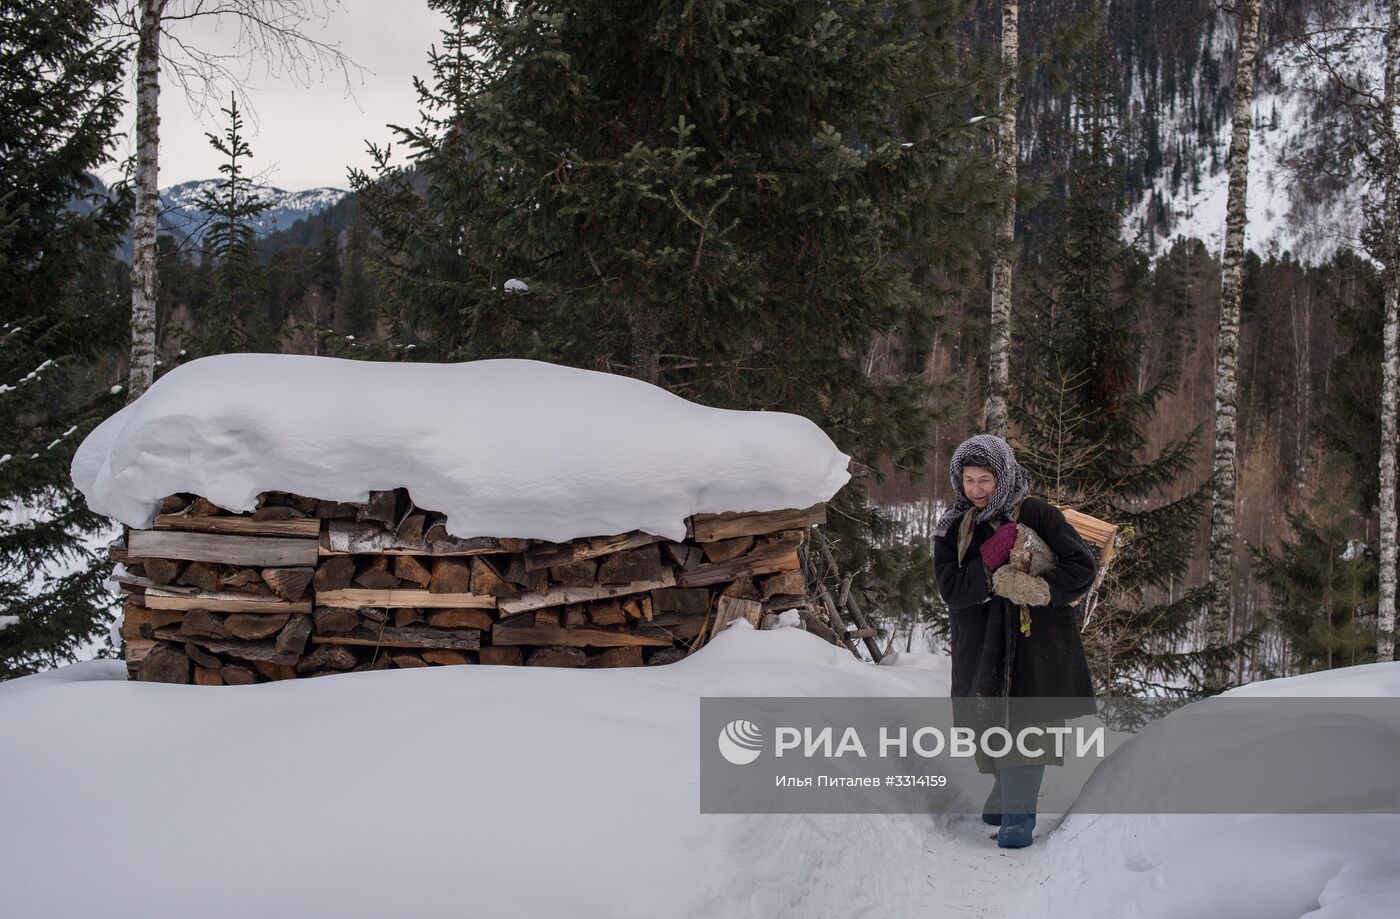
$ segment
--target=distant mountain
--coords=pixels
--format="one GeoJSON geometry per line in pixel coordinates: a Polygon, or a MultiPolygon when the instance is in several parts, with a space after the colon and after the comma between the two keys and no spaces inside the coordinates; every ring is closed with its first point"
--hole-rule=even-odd
{"type": "MultiPolygon", "coordinates": [[[[258,196],[272,205],[259,216],[259,235],[264,237],[289,229],[299,220],[303,220],[336,205],[350,193],[346,190],[326,187],[300,191],[287,191],[273,187],[264,186],[257,189],[258,196]]],[[[209,223],[209,214],[199,206],[199,200],[207,192],[216,193],[221,180],[210,179],[185,182],[163,190],[161,229],[198,245],[209,223]]]]}

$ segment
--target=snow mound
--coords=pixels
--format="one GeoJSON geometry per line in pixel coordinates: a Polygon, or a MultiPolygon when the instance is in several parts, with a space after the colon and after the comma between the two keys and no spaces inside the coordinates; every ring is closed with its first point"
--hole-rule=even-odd
{"type": "Polygon", "coordinates": [[[702,406],[635,379],[532,361],[496,360],[449,364],[367,362],[299,355],[241,354],[203,358],[176,368],[92,432],[74,456],[72,478],[94,509],[136,528],[151,525],[159,499],[175,492],[194,492],[231,511],[251,511],[260,492],[275,490],[335,501],[366,501],[369,491],[406,487],[418,505],[447,514],[447,531],[457,537],[489,536],[559,540],[640,530],[677,540],[684,538],[686,517],[699,513],[771,511],[826,502],[849,480],[848,457],[810,420],[788,413],[732,411],[702,406]]]}
{"type": "Polygon", "coordinates": [[[878,815],[700,815],[698,697],[715,694],[924,696],[947,692],[946,680],[919,668],[873,667],[799,629],[753,630],[741,622],[681,663],[658,667],[600,670],[467,666],[359,673],[241,687],[205,687],[125,682],[115,667],[106,682],[95,668],[71,668],[15,681],[0,699],[0,815],[0,879],[7,915],[48,918],[187,914],[193,902],[207,919],[275,914],[343,917],[576,916],[581,917],[966,916],[961,910],[931,911],[925,871],[914,869],[929,838],[928,818],[878,815]]]}
{"type": "MultiPolygon", "coordinates": [[[[1040,848],[1024,901],[1011,913],[1033,919],[1073,915],[1087,919],[1174,919],[1185,916],[1229,916],[1235,919],[1377,919],[1396,916],[1394,903],[1400,902],[1400,814],[1358,813],[1105,815],[1072,813],[1035,845],[1040,848]]],[[[1271,745],[1281,768],[1311,770],[1319,805],[1355,802],[1360,810],[1393,797],[1395,776],[1400,773],[1400,735],[1394,720],[1307,715],[1285,724],[1237,730],[1199,762],[1181,763],[1173,778],[1198,770],[1215,770],[1221,774],[1259,760],[1261,750],[1271,745]],[[1354,788],[1356,769],[1340,782],[1322,754],[1326,751],[1365,762],[1364,780],[1354,788]]],[[[1378,663],[1250,684],[1230,691],[1226,696],[1312,699],[1400,696],[1400,663],[1378,663]]],[[[1097,783],[1131,782],[1141,755],[1163,755],[1151,746],[1151,726],[1099,766],[1084,793],[1090,797],[1097,783]]]]}

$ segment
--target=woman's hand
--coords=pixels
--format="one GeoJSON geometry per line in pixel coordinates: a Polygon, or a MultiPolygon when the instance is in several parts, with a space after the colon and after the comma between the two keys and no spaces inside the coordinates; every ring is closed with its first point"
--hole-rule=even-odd
{"type": "Polygon", "coordinates": [[[988,572],[993,572],[1008,562],[1017,537],[1017,525],[1013,522],[1006,522],[1001,525],[993,535],[979,546],[979,551],[985,567],[988,572]]]}

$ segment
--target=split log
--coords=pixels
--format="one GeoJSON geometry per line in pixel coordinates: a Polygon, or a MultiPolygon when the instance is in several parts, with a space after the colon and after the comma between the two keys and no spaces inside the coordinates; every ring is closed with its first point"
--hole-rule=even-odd
{"type": "MultiPolygon", "coordinates": [[[[302,597],[311,581],[315,570],[310,567],[298,567],[296,568],[266,568],[261,573],[261,578],[274,594],[284,600],[295,601],[302,597]]],[[[227,582],[232,587],[231,580],[227,582]]]]}
{"type": "Polygon", "coordinates": [[[512,583],[517,585],[530,592],[542,592],[547,590],[549,586],[549,571],[545,568],[531,571],[526,569],[525,563],[522,557],[517,555],[512,557],[504,573],[505,578],[512,583]]]}
{"type": "Polygon", "coordinates": [[[589,559],[585,559],[550,567],[549,571],[551,580],[567,587],[588,587],[594,585],[597,572],[597,562],[589,559]]]}
{"type": "Polygon", "coordinates": [[[434,649],[422,652],[421,658],[429,664],[441,666],[460,665],[471,663],[470,659],[462,652],[444,649],[434,649]]]}
{"type": "Polygon", "coordinates": [[[652,545],[604,556],[597,569],[597,584],[602,585],[655,581],[660,579],[663,571],[670,571],[663,568],[658,546],[652,545]]]}
{"type": "Polygon", "coordinates": [[[526,661],[526,666],[579,667],[585,666],[587,658],[583,651],[575,647],[543,647],[535,650],[526,661]]]}
{"type": "Polygon", "coordinates": [[[743,577],[737,579],[730,584],[721,592],[721,596],[733,597],[737,599],[760,600],[763,596],[752,578],[743,577]]]}
{"type": "Polygon", "coordinates": [[[156,644],[143,658],[137,675],[139,681],[185,684],[190,682],[190,661],[181,648],[175,645],[161,642],[156,644]]]}
{"type": "Polygon", "coordinates": [[[487,558],[480,555],[470,558],[471,576],[471,585],[470,592],[479,595],[510,598],[519,597],[520,590],[503,577],[499,569],[487,558]]]}
{"type": "Polygon", "coordinates": [[[493,645],[565,645],[575,647],[591,646],[602,647],[637,645],[642,646],[666,646],[671,644],[670,638],[656,634],[642,634],[591,628],[568,629],[554,626],[519,627],[504,623],[498,623],[492,629],[491,638],[493,645]]]}
{"type": "Polygon", "coordinates": [[[367,499],[358,509],[357,520],[365,522],[376,523],[391,529],[396,526],[400,519],[400,511],[407,501],[407,491],[397,489],[370,491],[367,499]]]}
{"type": "Polygon", "coordinates": [[[705,544],[702,548],[705,560],[711,563],[719,563],[729,561],[746,553],[753,546],[754,540],[752,536],[743,536],[705,544]]]}
{"type": "Polygon", "coordinates": [[[566,565],[583,560],[596,558],[662,541],[664,538],[637,531],[624,534],[575,540],[564,544],[537,544],[524,551],[524,564],[526,571],[530,571],[566,565]]]}
{"type": "Polygon", "coordinates": [[[318,519],[348,519],[353,520],[358,514],[358,505],[353,503],[319,500],[313,513],[318,519]]]}
{"type": "Polygon", "coordinates": [[[496,599],[467,593],[436,593],[426,590],[404,589],[386,590],[355,589],[351,588],[316,593],[317,606],[331,606],[356,608],[364,606],[395,608],[405,607],[440,608],[472,607],[489,609],[497,605],[496,599]]]}
{"type": "Polygon", "coordinates": [[[386,627],[379,629],[360,628],[347,635],[325,635],[313,634],[310,641],[317,645],[346,645],[403,648],[466,650],[478,650],[481,645],[480,639],[481,631],[474,629],[460,629],[452,630],[418,626],[404,628],[386,627]]]}
{"type": "Polygon", "coordinates": [[[588,621],[588,607],[584,604],[571,604],[564,607],[564,612],[562,624],[568,628],[573,628],[585,625],[588,621]]]}
{"type": "Polygon", "coordinates": [[[806,591],[806,578],[800,569],[792,569],[759,579],[758,584],[764,600],[779,596],[798,597],[805,597],[806,591]]]}
{"type": "Polygon", "coordinates": [[[203,666],[194,666],[194,685],[217,686],[224,685],[224,680],[220,674],[220,670],[203,666]]]}
{"type": "Polygon", "coordinates": [[[178,578],[185,566],[183,562],[171,559],[152,558],[145,560],[143,567],[146,577],[153,583],[157,585],[167,585],[178,578]]]}
{"type": "Polygon", "coordinates": [[[615,647],[606,649],[600,653],[589,657],[585,666],[592,668],[636,667],[643,666],[643,655],[641,647],[633,646],[631,647],[615,647]]]}
{"type": "Polygon", "coordinates": [[[783,530],[802,530],[826,522],[825,504],[818,504],[804,509],[789,509],[757,513],[731,513],[694,515],[688,522],[687,534],[697,542],[708,543],[743,536],[755,536],[783,530]]]}
{"type": "Polygon", "coordinates": [[[312,616],[316,634],[336,633],[348,633],[362,626],[364,620],[355,610],[347,608],[317,606],[312,616]]]}
{"type": "Polygon", "coordinates": [[[128,639],[124,641],[124,656],[129,666],[140,663],[154,647],[156,643],[154,639],[140,638],[138,639],[128,639]]]}
{"type": "Polygon", "coordinates": [[[629,618],[650,621],[653,617],[653,612],[650,595],[628,597],[622,604],[623,611],[629,618]]]}
{"type": "MultiPolygon", "coordinates": [[[[303,654],[308,640],[313,630],[313,621],[310,615],[301,614],[292,616],[275,639],[275,650],[293,659],[303,654]]],[[[269,663],[280,663],[280,661],[269,661],[269,663]]]]}
{"type": "Polygon", "coordinates": [[[503,599],[497,604],[503,615],[554,606],[611,598],[676,586],[675,575],[668,569],[661,569],[659,578],[649,582],[635,582],[611,586],[602,586],[583,588],[570,588],[564,587],[536,593],[526,593],[516,599],[503,599]]]}
{"type": "Polygon", "coordinates": [[[534,616],[534,624],[538,626],[561,626],[561,618],[559,608],[554,608],[535,611],[534,616]]]}
{"type": "Polygon", "coordinates": [[[323,559],[315,570],[313,578],[313,589],[318,592],[337,590],[349,587],[355,575],[355,559],[351,556],[336,556],[323,559]]]}
{"type": "Polygon", "coordinates": [[[204,610],[226,612],[267,613],[277,614],[311,611],[311,601],[290,602],[272,599],[265,599],[224,592],[213,593],[201,592],[193,594],[174,593],[163,589],[151,588],[146,591],[144,601],[147,608],[171,610],[204,610]]]}
{"type": "Polygon", "coordinates": [[[296,678],[297,674],[293,666],[284,665],[262,661],[256,661],[252,663],[256,670],[270,680],[277,681],[296,678]]]}
{"type": "MultiPolygon", "coordinates": [[[[230,573],[225,572],[220,575],[220,582],[222,589],[227,590],[231,589],[236,592],[267,596],[272,596],[272,592],[259,570],[254,568],[242,568],[230,573]]],[[[308,571],[308,581],[311,568],[292,569],[270,569],[263,569],[268,572],[287,571],[308,571]]],[[[299,599],[299,595],[283,598],[292,600],[299,599]]]]}
{"type": "Polygon", "coordinates": [[[395,665],[402,669],[418,668],[427,667],[428,663],[423,657],[412,654],[404,654],[400,654],[392,655],[392,659],[395,665]]]}
{"type": "Polygon", "coordinates": [[[179,582],[202,591],[213,593],[222,591],[222,572],[219,565],[208,562],[195,562],[186,565],[179,577],[179,582]]]}
{"type": "Polygon", "coordinates": [[[493,645],[480,647],[479,660],[480,664],[499,665],[522,665],[522,652],[519,647],[511,646],[500,646],[493,645]]]}
{"type": "Polygon", "coordinates": [[[181,637],[186,639],[195,638],[225,638],[232,637],[223,629],[222,620],[204,609],[196,609],[187,612],[182,618],[179,625],[178,632],[181,637]]]}
{"type": "Polygon", "coordinates": [[[609,600],[588,605],[589,618],[595,625],[621,625],[628,619],[621,603],[615,600],[609,600]]]}
{"type": "Polygon", "coordinates": [[[432,562],[432,572],[428,590],[433,593],[472,593],[472,574],[470,560],[454,558],[438,558],[432,562]]]}
{"type": "Polygon", "coordinates": [[[191,496],[183,494],[174,494],[162,498],[158,506],[158,514],[174,514],[184,510],[189,504],[192,499],[191,496]]]}
{"type": "MultiPolygon", "coordinates": [[[[154,529],[233,535],[284,537],[310,539],[319,537],[321,523],[315,519],[290,519],[254,518],[239,516],[222,517],[175,515],[162,514],[157,516],[154,523],[154,529]]],[[[290,508],[279,508],[280,511],[288,511],[295,517],[298,513],[290,508]]]]}
{"type": "Polygon", "coordinates": [[[651,598],[654,613],[681,613],[695,615],[704,615],[709,610],[709,591],[702,588],[670,588],[652,591],[651,598]]]}
{"type": "Polygon", "coordinates": [[[431,580],[431,570],[423,564],[419,556],[402,555],[394,557],[393,572],[398,579],[416,584],[420,587],[427,588],[431,580]]]}
{"type": "Polygon", "coordinates": [[[208,499],[197,495],[192,501],[188,513],[199,516],[210,516],[223,515],[225,511],[208,499]]]}
{"type": "Polygon", "coordinates": [[[304,674],[314,670],[349,670],[358,663],[358,658],[352,650],[346,647],[328,644],[318,647],[294,665],[298,673],[304,674]]]}
{"type": "Polygon", "coordinates": [[[400,579],[389,570],[391,559],[385,556],[375,556],[364,561],[357,566],[357,572],[352,583],[368,589],[391,590],[400,587],[400,579]]]}
{"type": "Polygon", "coordinates": [[[746,619],[755,629],[759,626],[762,615],[762,604],[756,601],[739,599],[728,597],[721,597],[717,605],[715,623],[711,635],[717,634],[729,626],[737,619],[746,619]]]}
{"type": "Polygon", "coordinates": [[[191,561],[212,562],[240,567],[294,567],[315,565],[318,558],[317,540],[276,537],[242,536],[160,530],[138,530],[132,529],[128,539],[129,553],[134,557],[149,558],[153,557],[191,561]]]}
{"type": "Polygon", "coordinates": [[[290,618],[288,614],[278,615],[235,613],[226,618],[223,623],[223,628],[234,637],[249,640],[268,638],[280,632],[290,618]]]}
{"type": "Polygon", "coordinates": [[[398,608],[393,611],[394,624],[397,628],[421,623],[425,622],[423,611],[416,608],[398,608]]]}
{"type": "Polygon", "coordinates": [[[251,685],[258,682],[257,674],[253,668],[246,665],[229,663],[223,666],[220,671],[220,675],[225,685],[251,685]]]}
{"type": "Polygon", "coordinates": [[[488,612],[478,608],[451,608],[431,611],[427,615],[427,622],[431,627],[448,629],[467,628],[483,630],[489,630],[495,622],[488,612]]]}
{"type": "Polygon", "coordinates": [[[683,543],[668,542],[662,544],[663,550],[676,566],[686,571],[704,562],[704,554],[700,547],[683,543]]]}
{"type": "Polygon", "coordinates": [[[216,672],[222,667],[224,662],[216,655],[206,651],[192,642],[185,642],[184,647],[184,652],[196,665],[216,672]]]}
{"type": "Polygon", "coordinates": [[[144,607],[129,604],[124,607],[121,635],[124,639],[135,639],[141,637],[141,627],[146,626],[151,629],[177,624],[183,619],[184,611],[151,610],[144,607]]]}

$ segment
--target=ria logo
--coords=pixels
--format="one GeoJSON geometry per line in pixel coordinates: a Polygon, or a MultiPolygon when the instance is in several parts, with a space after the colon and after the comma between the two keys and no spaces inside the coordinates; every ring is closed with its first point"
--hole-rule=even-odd
{"type": "Polygon", "coordinates": [[[762,752],[763,743],[761,730],[753,723],[746,720],[739,719],[730,722],[723,728],[718,737],[718,746],[721,753],[728,762],[735,765],[744,765],[753,762],[762,752]]]}

